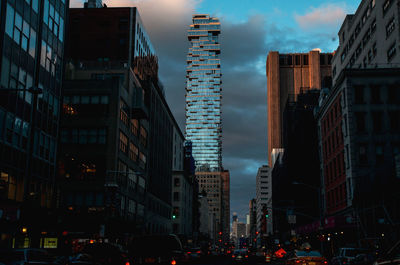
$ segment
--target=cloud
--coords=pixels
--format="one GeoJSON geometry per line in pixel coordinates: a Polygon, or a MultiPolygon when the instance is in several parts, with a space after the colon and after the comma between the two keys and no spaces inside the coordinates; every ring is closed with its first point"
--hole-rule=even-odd
{"type": "Polygon", "coordinates": [[[316,29],[329,28],[333,28],[337,29],[338,24],[339,26],[343,21],[347,13],[347,9],[345,5],[335,4],[328,4],[320,6],[319,8],[311,7],[309,12],[303,15],[295,14],[295,19],[301,29],[305,30],[316,29]]]}

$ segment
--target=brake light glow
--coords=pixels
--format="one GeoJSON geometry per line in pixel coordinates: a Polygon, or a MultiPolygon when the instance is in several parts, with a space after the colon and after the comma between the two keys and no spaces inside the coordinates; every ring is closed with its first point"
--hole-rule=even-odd
{"type": "Polygon", "coordinates": [[[130,265],[130,262],[128,261],[124,264],[126,265],[130,265]]]}
{"type": "Polygon", "coordinates": [[[195,252],[199,254],[202,252],[200,251],[195,252]]]}
{"type": "Polygon", "coordinates": [[[176,265],[176,261],[174,260],[172,260],[171,263],[171,265],[176,265]]]}
{"type": "Polygon", "coordinates": [[[232,255],[232,258],[235,258],[235,255],[232,255]]]}
{"type": "Polygon", "coordinates": [[[248,258],[248,255],[246,255],[245,258],[248,258]]]}
{"type": "Polygon", "coordinates": [[[187,254],[191,254],[190,250],[188,253],[187,251],[187,254]]]}
{"type": "Polygon", "coordinates": [[[328,264],[328,262],[326,261],[324,261],[324,264],[328,264]]]}
{"type": "Polygon", "coordinates": [[[296,263],[300,263],[301,261],[300,260],[296,260],[296,263]]]}

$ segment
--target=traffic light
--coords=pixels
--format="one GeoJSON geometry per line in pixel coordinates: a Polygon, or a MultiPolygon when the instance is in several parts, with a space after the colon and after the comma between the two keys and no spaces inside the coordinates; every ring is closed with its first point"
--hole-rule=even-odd
{"type": "Polygon", "coordinates": [[[172,215],[172,218],[175,219],[176,219],[176,215],[172,215]]]}

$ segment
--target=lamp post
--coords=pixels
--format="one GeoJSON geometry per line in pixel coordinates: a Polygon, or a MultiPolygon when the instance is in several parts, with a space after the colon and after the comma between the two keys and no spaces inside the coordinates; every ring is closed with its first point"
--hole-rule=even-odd
{"type": "MultiPolygon", "coordinates": [[[[319,218],[319,220],[320,229],[322,229],[322,225],[323,225],[322,221],[323,213],[322,207],[321,192],[321,187],[319,187],[315,186],[300,182],[294,181],[291,183],[294,185],[302,185],[314,190],[317,191],[318,197],[319,218]]],[[[321,240],[320,243],[321,253],[323,253],[323,243],[321,240]]]]}

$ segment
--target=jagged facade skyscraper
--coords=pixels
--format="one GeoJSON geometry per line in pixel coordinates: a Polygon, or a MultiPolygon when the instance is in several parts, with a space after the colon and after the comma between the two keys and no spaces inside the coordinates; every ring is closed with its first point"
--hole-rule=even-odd
{"type": "Polygon", "coordinates": [[[186,140],[192,141],[193,145],[193,156],[196,162],[196,171],[222,171],[222,138],[221,115],[221,75],[220,60],[219,56],[220,52],[220,46],[218,37],[220,33],[220,24],[219,19],[211,17],[208,15],[193,15],[193,22],[188,31],[188,39],[190,43],[187,59],[186,104],[186,140]]]}

